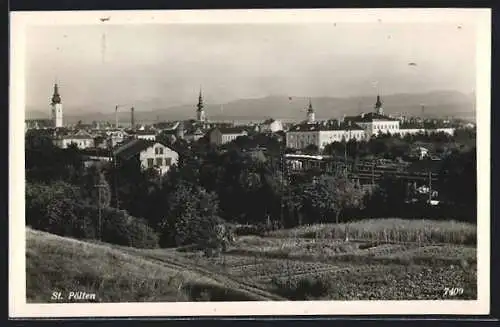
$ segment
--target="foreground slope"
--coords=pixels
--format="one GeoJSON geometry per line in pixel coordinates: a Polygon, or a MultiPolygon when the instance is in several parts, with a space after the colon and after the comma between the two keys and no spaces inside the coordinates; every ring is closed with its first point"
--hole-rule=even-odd
{"type": "Polygon", "coordinates": [[[136,255],[130,251],[124,251],[109,244],[96,244],[58,236],[27,228],[26,233],[26,243],[27,303],[44,303],[57,301],[51,299],[52,292],[61,292],[63,299],[58,301],[66,302],[69,292],[77,292],[96,293],[96,302],[193,301],[231,301],[274,300],[273,296],[260,292],[252,292],[252,290],[243,290],[234,282],[229,288],[224,280],[208,277],[185,266],[180,267],[136,255]]]}

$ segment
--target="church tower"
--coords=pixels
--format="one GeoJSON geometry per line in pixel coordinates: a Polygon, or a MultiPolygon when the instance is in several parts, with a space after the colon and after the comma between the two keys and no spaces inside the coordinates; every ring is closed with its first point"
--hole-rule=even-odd
{"type": "Polygon", "coordinates": [[[54,92],[51,101],[51,117],[53,124],[54,127],[58,128],[63,127],[63,109],[57,83],[55,84],[54,85],[54,92]]]}
{"type": "Polygon", "coordinates": [[[307,122],[310,123],[314,123],[315,121],[315,113],[312,107],[312,104],[310,99],[309,102],[309,106],[307,110],[307,122]]]}
{"type": "Polygon", "coordinates": [[[377,100],[375,104],[375,112],[380,115],[383,115],[383,112],[382,103],[380,99],[380,95],[377,95],[377,100]]]}
{"type": "Polygon", "coordinates": [[[200,122],[205,122],[206,120],[202,95],[201,89],[200,88],[199,98],[197,106],[197,120],[200,122]]]}

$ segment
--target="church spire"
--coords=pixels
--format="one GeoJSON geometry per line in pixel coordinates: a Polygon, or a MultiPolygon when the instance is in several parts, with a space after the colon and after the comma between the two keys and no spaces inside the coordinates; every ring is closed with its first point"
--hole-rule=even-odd
{"type": "Polygon", "coordinates": [[[203,110],[204,106],[203,102],[202,91],[200,87],[199,96],[197,107],[198,112],[204,111],[203,110]]]}
{"type": "Polygon", "coordinates": [[[314,123],[315,119],[315,115],[314,110],[312,106],[311,99],[309,99],[309,105],[307,111],[307,122],[310,123],[314,123]]]}
{"type": "Polygon", "coordinates": [[[308,113],[313,113],[314,111],[312,105],[311,99],[309,99],[308,113]]]}
{"type": "Polygon", "coordinates": [[[201,86],[200,88],[199,97],[197,107],[197,120],[200,121],[205,121],[206,119],[204,108],[202,93],[201,86]]]}
{"type": "Polygon", "coordinates": [[[52,98],[52,104],[57,104],[61,103],[61,99],[58,88],[58,84],[56,82],[54,85],[54,92],[52,98]]]}
{"type": "Polygon", "coordinates": [[[375,105],[375,109],[376,113],[381,114],[383,114],[382,103],[380,97],[380,95],[377,95],[377,99],[375,105]]]}

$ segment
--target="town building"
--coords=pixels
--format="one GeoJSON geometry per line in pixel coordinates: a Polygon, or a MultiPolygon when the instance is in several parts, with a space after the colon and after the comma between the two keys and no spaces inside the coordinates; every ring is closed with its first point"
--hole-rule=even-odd
{"type": "Polygon", "coordinates": [[[349,141],[353,139],[359,141],[363,140],[365,137],[365,132],[363,128],[351,122],[343,122],[339,120],[334,120],[332,121],[327,121],[311,123],[302,123],[291,127],[289,131],[286,134],[286,146],[293,149],[303,149],[310,145],[314,145],[321,150],[328,144],[335,142],[349,141]]]}
{"type": "Polygon", "coordinates": [[[212,144],[219,145],[225,144],[230,142],[241,136],[245,136],[249,134],[244,128],[240,127],[216,127],[210,131],[209,136],[210,141],[212,144]]]}
{"type": "Polygon", "coordinates": [[[266,120],[260,125],[260,129],[259,127],[260,132],[269,133],[275,133],[284,130],[283,125],[281,121],[270,118],[266,120]]]}
{"type": "Polygon", "coordinates": [[[382,106],[382,102],[378,94],[374,108],[373,112],[366,113],[362,113],[356,116],[350,116],[343,118],[347,121],[350,121],[356,124],[365,130],[366,136],[368,138],[375,136],[379,134],[385,134],[389,133],[394,135],[399,133],[400,125],[400,120],[384,115],[383,107],[382,106]]]}
{"type": "Polygon", "coordinates": [[[142,169],[156,169],[162,176],[166,173],[174,166],[178,164],[179,156],[177,152],[171,149],[166,145],[161,142],[142,139],[133,139],[122,145],[113,151],[113,157],[116,158],[117,163],[127,161],[136,158],[140,162],[142,169]]]}
{"type": "Polygon", "coordinates": [[[63,149],[67,148],[72,144],[76,145],[77,148],[81,149],[94,148],[94,136],[83,130],[80,130],[75,133],[63,134],[55,135],[53,139],[53,144],[63,149]]]}
{"type": "Polygon", "coordinates": [[[147,130],[143,129],[145,130],[139,130],[132,132],[131,131],[131,135],[138,139],[145,140],[154,141],[156,140],[157,132],[154,130],[147,130]]]}
{"type": "Polygon", "coordinates": [[[54,127],[52,119],[28,119],[26,120],[25,121],[25,131],[32,129],[50,129],[54,127]]]}

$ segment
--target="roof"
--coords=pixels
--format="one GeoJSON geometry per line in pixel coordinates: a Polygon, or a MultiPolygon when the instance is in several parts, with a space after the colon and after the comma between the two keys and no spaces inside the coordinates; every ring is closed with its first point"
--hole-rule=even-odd
{"type": "Polygon", "coordinates": [[[85,131],[83,130],[79,130],[78,132],[71,134],[66,134],[62,135],[62,134],[57,137],[57,139],[86,139],[86,140],[90,139],[94,139],[94,136],[93,136],[85,131]]]}
{"type": "Polygon", "coordinates": [[[248,132],[242,127],[218,127],[215,129],[217,129],[223,134],[244,134],[248,132]]]}
{"type": "Polygon", "coordinates": [[[156,123],[153,125],[156,129],[165,130],[173,130],[177,129],[180,123],[181,122],[158,122],[160,123],[156,123]]]}
{"type": "Polygon", "coordinates": [[[50,119],[28,119],[24,122],[30,127],[38,125],[40,127],[53,127],[54,125],[52,120],[50,119]]]}
{"type": "Polygon", "coordinates": [[[289,132],[300,132],[323,131],[332,131],[339,130],[337,131],[357,130],[361,131],[364,129],[357,125],[358,124],[351,123],[345,122],[339,123],[339,121],[323,121],[325,122],[309,123],[303,123],[295,125],[290,128],[289,132]]]}
{"type": "Polygon", "coordinates": [[[152,130],[138,130],[134,132],[136,133],[134,134],[139,135],[156,135],[156,131],[152,130]]]}
{"type": "Polygon", "coordinates": [[[159,143],[164,146],[169,147],[160,141],[155,141],[140,139],[134,139],[118,147],[113,151],[113,155],[118,157],[123,160],[127,160],[138,154],[143,151],[159,143]]]}
{"type": "Polygon", "coordinates": [[[385,115],[379,114],[374,112],[371,112],[363,114],[356,116],[349,116],[344,118],[347,120],[360,123],[358,122],[365,123],[363,122],[383,121],[398,121],[397,119],[389,117],[385,115]]]}
{"type": "Polygon", "coordinates": [[[265,124],[270,124],[276,121],[275,119],[271,118],[267,119],[262,123],[265,124]]]}
{"type": "Polygon", "coordinates": [[[79,151],[84,155],[91,156],[109,157],[110,155],[110,151],[105,149],[97,148],[86,148],[88,149],[83,149],[79,151]]]}

